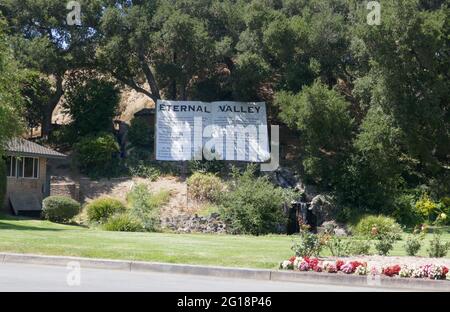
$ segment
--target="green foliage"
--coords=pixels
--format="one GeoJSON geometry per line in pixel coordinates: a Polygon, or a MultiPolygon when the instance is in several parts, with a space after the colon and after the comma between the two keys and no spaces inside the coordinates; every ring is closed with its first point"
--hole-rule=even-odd
{"type": "Polygon", "coordinates": [[[151,181],[157,181],[161,174],[161,171],[156,167],[152,165],[150,165],[144,164],[146,163],[142,161],[135,165],[133,165],[128,169],[130,170],[130,174],[135,177],[140,177],[148,179],[151,181]]]}
{"type": "Polygon", "coordinates": [[[4,33],[5,25],[0,13],[0,152],[4,148],[4,144],[12,138],[20,133],[21,129],[21,120],[19,114],[22,108],[23,100],[20,94],[18,86],[20,79],[20,72],[17,67],[17,63],[13,59],[9,47],[9,40],[4,33]]]}
{"type": "Polygon", "coordinates": [[[142,118],[134,118],[131,120],[131,124],[127,134],[129,140],[132,146],[144,148],[148,150],[153,150],[154,135],[154,131],[153,127],[149,123],[149,122],[142,118]]]}
{"type": "Polygon", "coordinates": [[[368,237],[372,237],[380,235],[390,235],[394,237],[394,239],[399,239],[402,232],[402,228],[393,218],[380,215],[376,216],[372,215],[368,215],[361,218],[353,229],[355,234],[368,237]]]}
{"type": "Polygon", "coordinates": [[[50,100],[50,95],[52,94],[51,85],[48,79],[36,71],[26,71],[24,76],[21,80],[21,93],[24,100],[24,115],[28,128],[34,128],[42,125],[45,113],[46,106],[50,100]]]}
{"type": "Polygon", "coordinates": [[[250,166],[241,174],[234,167],[232,179],[228,185],[228,191],[223,193],[218,200],[221,216],[228,225],[231,232],[236,233],[259,235],[277,232],[280,225],[285,225],[287,221],[282,209],[284,203],[289,202],[291,194],[280,188],[275,186],[269,182],[266,177],[254,177],[254,168],[250,166]]]}
{"type": "Polygon", "coordinates": [[[143,230],[143,225],[137,220],[128,214],[126,213],[119,213],[121,214],[116,214],[112,216],[107,219],[106,223],[103,224],[103,229],[107,231],[133,232],[138,232],[143,230]]]}
{"type": "Polygon", "coordinates": [[[410,194],[406,193],[408,194],[403,194],[397,197],[395,201],[395,209],[392,215],[398,222],[404,226],[413,227],[420,224],[424,222],[424,217],[417,211],[415,204],[416,197],[414,194],[410,194]]]}
{"type": "Polygon", "coordinates": [[[71,148],[73,144],[77,142],[79,138],[74,128],[70,125],[61,125],[61,126],[55,129],[49,134],[48,138],[48,142],[57,146],[61,148],[65,148],[66,149],[71,148]]]}
{"type": "Polygon", "coordinates": [[[329,250],[332,256],[341,257],[348,256],[350,253],[350,241],[338,236],[333,235],[326,241],[325,245],[329,250]]]}
{"type": "Polygon", "coordinates": [[[110,217],[116,214],[125,212],[126,208],[124,204],[119,200],[113,198],[105,197],[95,199],[87,204],[85,208],[87,213],[87,217],[90,222],[95,222],[104,223],[110,217]]]}
{"type": "Polygon", "coordinates": [[[349,250],[350,255],[369,255],[371,250],[372,244],[370,240],[366,240],[354,239],[353,237],[350,241],[349,250]]]}
{"type": "Polygon", "coordinates": [[[246,53],[241,54],[237,60],[236,69],[233,76],[234,82],[234,90],[236,99],[244,101],[254,101],[260,98],[258,92],[261,83],[268,79],[270,73],[268,64],[259,56],[255,54],[246,52],[246,53]]]}
{"type": "Polygon", "coordinates": [[[76,154],[76,162],[81,172],[87,174],[91,177],[105,176],[108,177],[114,176],[117,172],[119,168],[119,160],[118,156],[120,149],[118,144],[112,134],[102,133],[97,136],[91,136],[83,138],[74,146],[76,154]]]}
{"type": "Polygon", "coordinates": [[[103,132],[110,132],[113,128],[113,117],[117,114],[117,110],[119,102],[119,92],[114,83],[101,79],[88,79],[90,80],[77,82],[77,84],[65,94],[65,101],[64,106],[65,112],[71,116],[71,125],[78,136],[82,137],[88,135],[94,135],[103,132]]]}
{"type": "Polygon", "coordinates": [[[360,126],[359,133],[354,141],[353,146],[355,151],[347,161],[345,170],[342,179],[337,187],[339,197],[348,204],[360,210],[360,213],[368,212],[375,213],[392,214],[398,197],[401,196],[401,191],[404,187],[404,180],[401,174],[405,164],[399,161],[401,154],[398,147],[399,142],[401,142],[401,131],[394,126],[394,120],[380,109],[372,107],[368,112],[360,126]]]}
{"type": "Polygon", "coordinates": [[[214,159],[209,161],[207,160],[195,160],[189,161],[188,166],[189,172],[194,173],[198,172],[205,173],[210,173],[219,174],[224,172],[226,168],[226,162],[214,159]]]}
{"type": "MultiPolygon", "coordinates": [[[[357,216],[366,213],[392,215],[402,224],[413,225],[427,218],[408,204],[409,190],[425,184],[430,188],[430,197],[435,203],[449,192],[448,156],[450,152],[448,67],[449,10],[446,1],[396,0],[383,0],[382,24],[376,27],[367,27],[367,8],[353,0],[214,1],[194,0],[128,1],[119,5],[115,2],[81,0],[83,28],[64,24],[68,12],[61,1],[40,1],[5,0],[0,7],[7,23],[8,38],[2,34],[0,40],[0,146],[18,132],[20,97],[19,87],[24,87],[26,100],[25,120],[34,125],[42,108],[44,125],[50,125],[52,111],[64,93],[70,98],[72,82],[82,90],[81,94],[103,94],[99,105],[101,113],[89,114],[88,97],[79,95],[80,122],[93,127],[73,127],[78,132],[108,130],[114,99],[113,92],[100,93],[97,84],[82,83],[91,70],[140,92],[155,101],[163,96],[169,99],[246,100],[266,100],[271,119],[279,118],[300,134],[301,143],[298,147],[299,168],[305,181],[319,187],[319,191],[334,192],[342,206],[346,208],[345,216],[357,216]],[[16,80],[22,73],[17,64],[40,75],[16,80]],[[276,106],[271,106],[274,94],[276,106]]],[[[443,222],[442,213],[449,213],[440,206],[429,220],[443,222]]]]}
{"type": "Polygon", "coordinates": [[[310,232],[306,230],[302,230],[299,234],[298,239],[295,240],[291,248],[295,253],[296,256],[303,257],[319,256],[322,249],[324,245],[324,242],[319,235],[310,232]]]}
{"type": "Polygon", "coordinates": [[[3,158],[3,157],[0,156],[0,206],[3,207],[3,204],[5,200],[6,190],[7,179],[6,174],[7,169],[6,168],[6,164],[3,158]]]}
{"type": "Polygon", "coordinates": [[[51,196],[44,199],[42,205],[42,216],[46,219],[55,222],[67,222],[75,216],[80,212],[81,204],[71,198],[62,196],[51,196]]]}
{"type": "Polygon", "coordinates": [[[448,251],[450,248],[450,242],[444,242],[442,238],[442,234],[438,233],[437,233],[433,235],[433,237],[429,243],[429,247],[427,249],[428,255],[431,257],[439,258],[444,257],[447,255],[448,251]]]}
{"type": "Polygon", "coordinates": [[[170,192],[166,191],[161,191],[155,194],[150,192],[145,184],[136,184],[127,196],[127,201],[130,208],[130,215],[141,222],[145,231],[155,231],[159,230],[160,224],[160,208],[170,200],[170,192]]]}
{"type": "Polygon", "coordinates": [[[409,236],[408,237],[405,243],[404,247],[407,254],[407,255],[411,256],[415,256],[419,251],[422,245],[422,242],[424,237],[423,235],[413,234],[409,236]]]}
{"type": "Polygon", "coordinates": [[[280,118],[290,126],[300,131],[302,138],[305,151],[305,156],[303,162],[303,166],[306,174],[312,181],[327,186],[333,184],[339,176],[340,168],[343,165],[344,153],[348,147],[348,143],[351,137],[352,125],[353,121],[349,113],[349,105],[340,94],[317,81],[312,86],[303,88],[301,92],[297,94],[286,92],[277,93],[275,100],[275,104],[280,108],[280,118]]]}
{"type": "Polygon", "coordinates": [[[190,198],[200,201],[215,201],[218,197],[220,193],[224,191],[224,185],[219,177],[211,173],[206,173],[196,172],[187,179],[188,194],[190,198]]]}
{"type": "Polygon", "coordinates": [[[375,245],[374,245],[376,250],[378,254],[383,256],[387,256],[392,249],[394,248],[394,244],[397,238],[397,236],[391,232],[387,232],[382,234],[378,234],[376,237],[375,245]]]}

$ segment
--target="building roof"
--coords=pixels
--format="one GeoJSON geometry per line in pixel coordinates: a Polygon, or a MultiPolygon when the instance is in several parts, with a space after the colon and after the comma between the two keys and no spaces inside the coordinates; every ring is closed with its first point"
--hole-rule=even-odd
{"type": "Polygon", "coordinates": [[[14,156],[27,156],[34,157],[55,158],[63,158],[68,157],[63,154],[49,148],[40,145],[22,138],[15,138],[9,141],[6,145],[6,151],[7,155],[14,156]]]}

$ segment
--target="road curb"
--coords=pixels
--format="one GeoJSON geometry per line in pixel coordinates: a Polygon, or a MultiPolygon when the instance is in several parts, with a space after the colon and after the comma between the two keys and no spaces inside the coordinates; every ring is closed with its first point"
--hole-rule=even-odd
{"type": "Polygon", "coordinates": [[[89,268],[109,269],[114,270],[124,270],[131,271],[131,261],[114,260],[104,259],[95,259],[76,257],[54,256],[48,256],[29,254],[19,254],[3,253],[3,263],[23,263],[30,264],[47,265],[66,266],[69,262],[74,261],[79,262],[81,266],[89,268]]]}
{"type": "Polygon", "coordinates": [[[46,265],[67,266],[68,262],[76,261],[80,263],[81,267],[102,269],[119,270],[135,272],[155,272],[209,276],[234,278],[294,282],[313,283],[332,284],[346,286],[368,286],[400,289],[441,291],[450,292],[450,281],[439,281],[409,278],[392,278],[381,276],[373,277],[351,275],[308,272],[299,272],[263,269],[234,268],[226,267],[176,264],[123,260],[116,260],[61,256],[51,256],[30,254],[0,253],[1,263],[20,263],[46,265]]]}
{"type": "Polygon", "coordinates": [[[168,273],[200,275],[222,277],[265,280],[270,280],[271,270],[246,269],[244,268],[233,268],[210,266],[188,265],[179,264],[157,263],[135,261],[131,261],[131,271],[151,271],[168,273]]]}

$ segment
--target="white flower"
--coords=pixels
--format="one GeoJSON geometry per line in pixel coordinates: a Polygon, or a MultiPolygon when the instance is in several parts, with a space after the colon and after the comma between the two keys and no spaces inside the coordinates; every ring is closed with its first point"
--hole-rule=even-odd
{"type": "Polygon", "coordinates": [[[281,268],[287,270],[291,270],[295,267],[293,267],[293,263],[291,261],[287,260],[283,261],[281,264],[281,268]]]}
{"type": "Polygon", "coordinates": [[[405,265],[403,266],[402,267],[399,273],[400,278],[401,277],[405,277],[405,278],[413,276],[414,270],[413,268],[409,268],[405,265]]]}
{"type": "Polygon", "coordinates": [[[355,270],[355,274],[358,275],[367,275],[368,273],[368,268],[365,266],[362,265],[358,266],[355,270]]]}

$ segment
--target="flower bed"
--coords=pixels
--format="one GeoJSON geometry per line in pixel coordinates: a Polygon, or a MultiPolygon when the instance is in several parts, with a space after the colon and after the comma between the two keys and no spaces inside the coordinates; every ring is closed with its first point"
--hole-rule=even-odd
{"type": "Polygon", "coordinates": [[[330,261],[322,261],[317,258],[301,257],[296,257],[294,256],[280,264],[280,269],[287,270],[293,270],[307,272],[307,271],[322,272],[333,274],[342,273],[340,274],[357,275],[375,275],[379,274],[390,277],[411,278],[423,278],[435,280],[445,280],[449,271],[447,267],[442,265],[428,264],[414,267],[405,265],[402,266],[398,264],[384,267],[380,271],[375,267],[369,267],[366,262],[354,261],[348,261],[346,262],[342,260],[330,261]]]}

